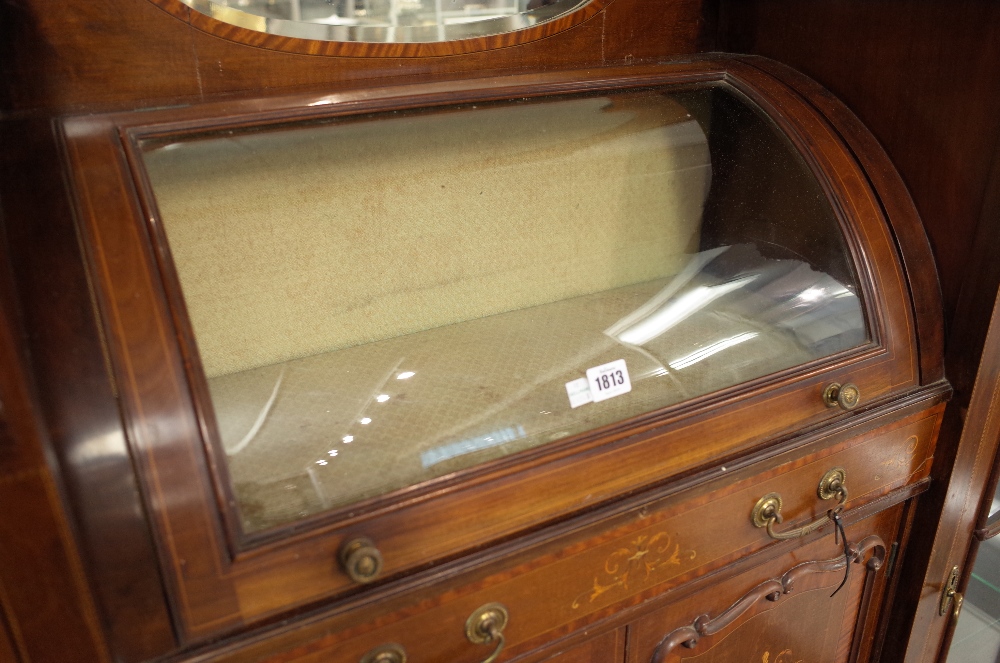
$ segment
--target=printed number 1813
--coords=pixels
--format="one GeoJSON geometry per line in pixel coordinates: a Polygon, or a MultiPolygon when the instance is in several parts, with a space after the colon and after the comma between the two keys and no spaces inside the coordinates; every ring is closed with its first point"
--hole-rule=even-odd
{"type": "Polygon", "coordinates": [[[589,369],[586,372],[594,403],[631,391],[631,385],[626,364],[624,358],[589,369]]]}

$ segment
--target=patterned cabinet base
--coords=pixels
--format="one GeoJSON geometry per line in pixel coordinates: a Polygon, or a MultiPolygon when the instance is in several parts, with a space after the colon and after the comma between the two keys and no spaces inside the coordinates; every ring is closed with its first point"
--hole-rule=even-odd
{"type": "Polygon", "coordinates": [[[903,506],[899,506],[846,528],[853,555],[849,573],[845,574],[845,554],[830,534],[792,552],[716,582],[711,586],[671,602],[668,606],[638,620],[630,629],[629,663],[850,663],[868,659],[875,638],[874,618],[885,592],[888,544],[896,538],[903,506]]]}

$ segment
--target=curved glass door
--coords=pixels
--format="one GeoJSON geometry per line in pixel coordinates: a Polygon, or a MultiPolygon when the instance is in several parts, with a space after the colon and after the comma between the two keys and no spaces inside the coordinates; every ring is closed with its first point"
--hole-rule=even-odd
{"type": "Polygon", "coordinates": [[[369,115],[266,131],[203,135],[144,144],[144,158],[209,385],[221,442],[246,531],[255,531],[349,505],[857,347],[869,339],[856,276],[836,217],[808,166],[764,114],[722,85],[676,91],[654,89],[369,115]]]}

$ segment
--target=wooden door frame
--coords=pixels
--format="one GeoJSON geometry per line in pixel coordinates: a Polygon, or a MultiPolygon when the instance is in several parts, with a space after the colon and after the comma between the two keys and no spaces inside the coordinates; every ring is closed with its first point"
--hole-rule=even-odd
{"type": "MultiPolygon", "coordinates": [[[[909,595],[911,610],[897,614],[893,625],[896,641],[907,640],[904,650],[886,652],[883,661],[900,661],[904,663],[928,663],[945,660],[956,622],[950,610],[940,615],[941,596],[952,568],[958,566],[961,576],[959,589],[964,591],[971,572],[977,533],[988,513],[989,502],[996,484],[997,453],[1000,448],[1000,295],[995,302],[983,353],[968,409],[962,417],[961,406],[957,404],[946,412],[944,426],[961,430],[955,461],[949,472],[944,501],[934,533],[930,557],[922,572],[922,581],[916,584],[910,576],[909,589],[902,585],[900,598],[909,595]]],[[[907,605],[906,601],[897,599],[897,605],[907,605]]]]}

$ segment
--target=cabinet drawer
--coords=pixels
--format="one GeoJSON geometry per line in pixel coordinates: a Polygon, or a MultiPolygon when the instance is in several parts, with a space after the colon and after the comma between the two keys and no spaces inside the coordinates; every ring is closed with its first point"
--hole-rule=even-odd
{"type": "MultiPolygon", "coordinates": [[[[843,468],[849,493],[844,519],[850,521],[904,499],[910,493],[899,490],[883,503],[876,500],[928,476],[941,409],[940,405],[853,435],[848,431],[821,438],[778,455],[736,468],[717,467],[719,477],[686,489],[638,497],[618,512],[564,525],[535,535],[533,545],[500,547],[462,569],[443,569],[417,576],[395,588],[387,586],[339,609],[337,613],[277,634],[266,642],[234,648],[231,660],[319,661],[324,660],[355,661],[380,644],[397,643],[406,650],[410,662],[433,661],[475,662],[488,657],[493,647],[471,644],[465,637],[465,621],[481,606],[499,601],[509,611],[509,622],[504,630],[506,658],[533,650],[558,637],[609,618],[615,619],[667,590],[704,576],[771,545],[766,529],[753,526],[750,516],[755,502],[768,492],[781,494],[784,520],[779,532],[824,517],[837,501],[817,498],[817,483],[830,468],[843,468]]],[[[830,539],[822,546],[833,547],[832,528],[828,521],[811,540],[830,539]]]]}

